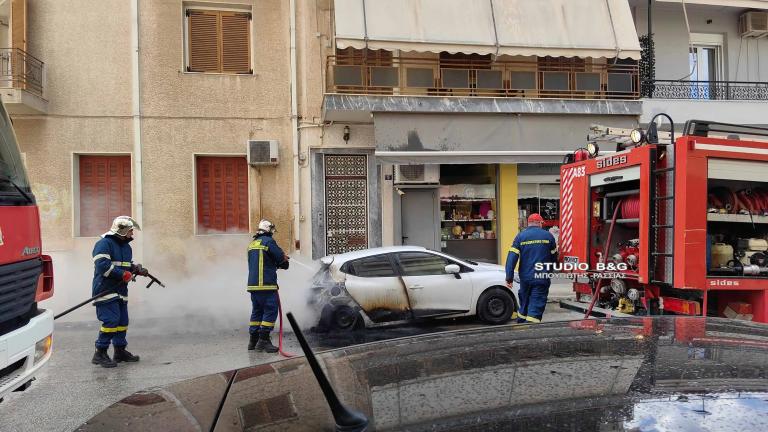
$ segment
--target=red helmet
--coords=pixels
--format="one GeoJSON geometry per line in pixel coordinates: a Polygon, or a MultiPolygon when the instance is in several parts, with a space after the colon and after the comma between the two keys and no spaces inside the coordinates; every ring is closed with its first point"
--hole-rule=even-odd
{"type": "Polygon", "coordinates": [[[536,213],[532,213],[528,218],[527,221],[529,225],[533,223],[539,223],[539,224],[544,222],[544,220],[540,214],[536,213]]]}

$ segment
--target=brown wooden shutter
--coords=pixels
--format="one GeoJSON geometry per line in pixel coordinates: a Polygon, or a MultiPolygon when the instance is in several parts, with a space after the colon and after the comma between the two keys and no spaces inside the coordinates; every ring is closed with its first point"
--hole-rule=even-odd
{"type": "Polygon", "coordinates": [[[248,171],[247,162],[244,157],[197,157],[196,161],[197,173],[197,212],[199,232],[248,232],[249,211],[248,206],[248,171]]]}
{"type": "Polygon", "coordinates": [[[189,36],[189,71],[202,72],[251,73],[250,54],[250,13],[243,13],[201,10],[189,10],[189,36]]]}
{"type": "Polygon", "coordinates": [[[20,50],[26,51],[27,47],[27,0],[11,0],[11,47],[20,50]]]}
{"type": "Polygon", "coordinates": [[[231,13],[221,12],[222,58],[222,68],[223,72],[234,73],[250,73],[251,69],[250,64],[250,14],[240,13],[231,13]]]}
{"type": "Polygon", "coordinates": [[[115,217],[122,215],[131,215],[131,167],[130,156],[88,156],[80,155],[79,160],[80,212],[80,236],[97,236],[107,231],[115,217]]]}
{"type": "MultiPolygon", "coordinates": [[[[12,0],[10,7],[11,37],[11,48],[20,50],[26,53],[27,45],[27,0],[12,0]]],[[[11,55],[11,63],[12,85],[13,87],[22,89],[26,88],[26,83],[24,77],[24,54],[14,51],[11,55]]]]}
{"type": "Polygon", "coordinates": [[[188,25],[189,51],[189,70],[196,72],[222,72],[220,58],[221,58],[219,30],[219,12],[211,11],[189,11],[188,25]]]}

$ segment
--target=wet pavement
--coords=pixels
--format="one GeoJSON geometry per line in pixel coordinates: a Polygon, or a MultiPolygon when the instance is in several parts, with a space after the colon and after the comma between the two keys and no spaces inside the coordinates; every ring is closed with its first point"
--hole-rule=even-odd
{"type": "MultiPolygon", "coordinates": [[[[247,329],[220,323],[197,323],[192,331],[186,331],[178,325],[179,319],[193,321],[196,317],[133,320],[129,334],[129,350],[141,356],[141,362],[134,364],[122,363],[113,369],[106,369],[89,364],[93,351],[93,341],[98,331],[98,322],[56,322],[53,356],[31,388],[24,392],[10,394],[0,406],[0,429],[4,432],[22,432],[70,431],[113,403],[139,390],[167,384],[202,375],[274,361],[281,357],[272,354],[249,352],[244,348],[247,343],[247,329]]],[[[326,334],[308,333],[308,340],[318,350],[407,336],[484,326],[474,319],[442,320],[372,329],[344,334],[326,334]]],[[[570,320],[580,318],[579,314],[561,309],[554,303],[550,303],[544,321],[570,320]]],[[[296,353],[301,351],[292,334],[286,334],[285,351],[296,353]]],[[[277,343],[276,334],[272,340],[277,343]]]]}

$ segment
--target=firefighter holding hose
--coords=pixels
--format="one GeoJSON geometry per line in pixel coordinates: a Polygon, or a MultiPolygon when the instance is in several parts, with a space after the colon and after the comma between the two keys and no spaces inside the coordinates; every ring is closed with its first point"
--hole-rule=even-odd
{"type": "Polygon", "coordinates": [[[250,339],[248,349],[274,353],[278,352],[278,348],[272,344],[270,337],[271,332],[274,328],[278,312],[278,298],[277,269],[287,270],[289,266],[289,258],[278,245],[273,238],[275,227],[269,220],[260,220],[257,233],[248,247],[248,260],[249,272],[247,289],[250,293],[252,305],[252,311],[249,326],[250,339]]]}
{"type": "Polygon", "coordinates": [[[128,314],[128,283],[135,275],[148,276],[148,271],[140,265],[132,263],[132,250],[130,243],[133,239],[134,229],[140,230],[138,223],[129,216],[118,216],[114,220],[110,230],[99,239],[93,248],[94,273],[92,292],[94,296],[108,292],[94,301],[98,320],[102,322],[98,337],[95,343],[96,351],[91,362],[106,368],[113,368],[120,362],[139,362],[139,357],[126,350],[127,343],[126,336],[129,321],[128,314]],[[114,348],[114,357],[110,358],[107,351],[111,343],[114,348]]]}
{"type": "Polygon", "coordinates": [[[552,271],[547,268],[547,264],[556,262],[557,246],[552,234],[542,228],[543,218],[537,213],[533,213],[527,219],[528,227],[518,234],[509,250],[506,262],[506,285],[512,289],[514,278],[515,269],[519,262],[518,272],[520,283],[518,294],[520,302],[517,323],[537,323],[541,322],[546,305],[551,280],[545,276],[552,271]],[[536,263],[543,263],[542,270],[537,270],[536,263]]]}

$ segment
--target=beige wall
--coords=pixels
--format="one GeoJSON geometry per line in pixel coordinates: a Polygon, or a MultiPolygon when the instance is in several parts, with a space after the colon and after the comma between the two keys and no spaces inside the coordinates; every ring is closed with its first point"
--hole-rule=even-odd
{"type": "MultiPolygon", "coordinates": [[[[140,249],[146,251],[146,259],[182,265],[187,248],[213,246],[218,242],[231,242],[231,235],[195,236],[194,154],[245,155],[247,139],[277,139],[280,144],[280,164],[275,167],[248,168],[252,232],[261,217],[271,218],[278,226],[277,240],[290,252],[294,236],[291,229],[292,157],[291,141],[288,3],[280,0],[237,0],[194,2],[189,4],[227,7],[241,4],[253,11],[252,42],[253,75],[198,74],[184,72],[184,2],[180,0],[139,0],[142,173],[133,172],[134,184],[141,174],[144,205],[140,249]]],[[[29,50],[46,64],[49,116],[14,116],[15,127],[41,209],[45,250],[67,250],[94,240],[75,238],[73,208],[78,203],[72,185],[73,153],[133,153],[134,146],[131,0],[69,0],[29,0],[29,50]]]]}

